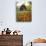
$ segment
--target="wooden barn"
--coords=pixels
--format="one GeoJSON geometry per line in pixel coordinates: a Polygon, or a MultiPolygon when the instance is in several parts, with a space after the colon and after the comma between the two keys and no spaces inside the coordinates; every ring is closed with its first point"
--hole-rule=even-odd
{"type": "Polygon", "coordinates": [[[26,7],[23,3],[20,7],[20,11],[26,10],[26,7]]]}

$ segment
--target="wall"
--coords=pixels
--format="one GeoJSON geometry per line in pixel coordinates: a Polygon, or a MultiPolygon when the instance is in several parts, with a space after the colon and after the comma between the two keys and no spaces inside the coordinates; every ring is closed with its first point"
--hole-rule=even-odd
{"type": "Polygon", "coordinates": [[[44,38],[46,37],[46,5],[45,4],[46,4],[46,0],[43,1],[43,0],[35,0],[35,1],[33,0],[33,5],[32,6],[33,6],[33,22],[32,22],[32,29],[34,31],[33,33],[35,33],[32,35],[33,37],[32,38],[36,38],[36,37],[43,37],[44,38]],[[34,35],[35,34],[35,35],[34,35]]]}
{"type": "Polygon", "coordinates": [[[32,22],[22,23],[20,23],[16,22],[16,15],[15,17],[16,10],[16,6],[15,8],[16,4],[15,5],[16,1],[17,0],[0,0],[0,30],[3,28],[9,27],[13,32],[13,28],[15,30],[16,29],[20,29],[23,33],[24,37],[23,35],[24,40],[24,44],[28,41],[32,40],[34,38],[39,37],[43,37],[44,36],[45,37],[46,32],[45,34],[46,30],[46,20],[45,22],[46,18],[46,7],[45,3],[46,5],[46,0],[42,1],[44,0],[32,0],[32,22]],[[2,24],[1,25],[1,23],[2,23],[2,24]]]}

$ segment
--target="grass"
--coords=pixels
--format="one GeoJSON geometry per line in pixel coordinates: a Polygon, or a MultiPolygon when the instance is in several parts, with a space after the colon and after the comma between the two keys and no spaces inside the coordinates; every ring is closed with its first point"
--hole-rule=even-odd
{"type": "Polygon", "coordinates": [[[16,14],[16,21],[19,22],[31,22],[32,20],[32,15],[31,11],[17,11],[16,14]]]}

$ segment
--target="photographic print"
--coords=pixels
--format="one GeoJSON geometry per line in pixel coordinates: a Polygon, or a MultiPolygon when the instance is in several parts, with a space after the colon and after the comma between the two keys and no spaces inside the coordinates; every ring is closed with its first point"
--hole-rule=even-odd
{"type": "Polygon", "coordinates": [[[19,22],[32,22],[32,4],[31,0],[17,0],[16,3],[16,21],[19,22]]]}

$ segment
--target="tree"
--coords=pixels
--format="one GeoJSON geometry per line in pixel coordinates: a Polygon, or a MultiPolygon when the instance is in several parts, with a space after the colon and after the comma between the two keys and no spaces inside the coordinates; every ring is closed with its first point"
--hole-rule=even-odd
{"type": "Polygon", "coordinates": [[[27,9],[27,11],[32,11],[32,2],[31,1],[27,3],[29,3],[30,4],[26,7],[27,9]]]}

